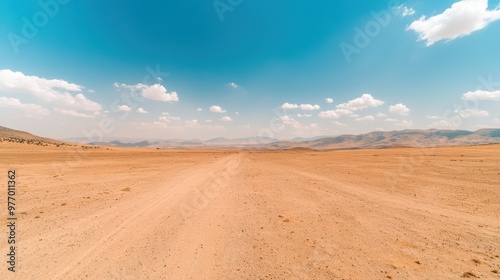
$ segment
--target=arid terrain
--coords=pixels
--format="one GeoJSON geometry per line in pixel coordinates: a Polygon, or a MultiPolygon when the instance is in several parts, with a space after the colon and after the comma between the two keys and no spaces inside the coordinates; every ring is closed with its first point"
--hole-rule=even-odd
{"type": "MultiPolygon", "coordinates": [[[[79,146],[42,146],[3,142],[0,146],[2,185],[6,186],[8,169],[17,169],[18,265],[16,274],[6,271],[7,231],[3,230],[0,246],[2,255],[1,279],[458,279],[466,278],[500,279],[500,145],[424,149],[402,148],[371,150],[317,152],[304,150],[288,151],[215,151],[191,150],[177,151],[130,148],[86,148],[79,146]]],[[[1,220],[6,221],[6,188],[2,188],[1,220]]]]}

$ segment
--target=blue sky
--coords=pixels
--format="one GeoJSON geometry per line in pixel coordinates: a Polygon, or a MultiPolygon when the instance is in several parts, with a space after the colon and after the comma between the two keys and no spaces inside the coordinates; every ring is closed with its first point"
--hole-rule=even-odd
{"type": "Polygon", "coordinates": [[[55,138],[75,137],[196,138],[267,136],[278,138],[306,137],[387,130],[442,128],[471,130],[500,126],[500,63],[497,58],[500,45],[500,1],[473,0],[435,1],[297,1],[228,0],[184,1],[97,1],[44,0],[38,1],[1,1],[0,9],[0,125],[55,138]]]}

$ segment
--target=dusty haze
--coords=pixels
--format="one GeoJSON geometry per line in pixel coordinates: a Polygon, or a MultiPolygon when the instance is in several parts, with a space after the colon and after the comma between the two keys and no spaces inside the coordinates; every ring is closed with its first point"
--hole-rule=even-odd
{"type": "MultiPolygon", "coordinates": [[[[96,148],[41,146],[5,142],[0,144],[3,168],[14,168],[18,171],[19,260],[17,272],[13,278],[2,261],[1,279],[458,279],[462,277],[500,279],[500,145],[468,147],[416,149],[407,148],[374,150],[319,152],[304,151],[254,152],[214,151],[172,151],[126,148],[96,148]]],[[[6,242],[1,242],[2,253],[6,251],[6,242]]],[[[2,198],[7,192],[2,187],[2,198]]],[[[6,211],[0,211],[4,220],[6,211]]]]}

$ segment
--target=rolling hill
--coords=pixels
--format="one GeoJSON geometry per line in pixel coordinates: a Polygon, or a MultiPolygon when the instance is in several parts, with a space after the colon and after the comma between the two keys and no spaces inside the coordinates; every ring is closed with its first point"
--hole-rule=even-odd
{"type": "MultiPolygon", "coordinates": [[[[183,149],[242,149],[265,150],[301,150],[305,149],[314,150],[370,149],[374,149],[397,147],[421,147],[479,145],[500,143],[500,129],[483,129],[475,131],[459,130],[441,130],[431,129],[429,130],[408,130],[384,132],[378,131],[357,135],[324,136],[311,138],[296,138],[286,141],[265,137],[261,138],[257,137],[237,138],[238,139],[217,138],[204,141],[195,139],[187,140],[171,139],[167,140],[155,139],[133,141],[113,140],[98,142],[86,142],[85,144],[97,146],[129,147],[183,149]]],[[[34,135],[29,133],[0,126],[0,141],[34,144],[39,145],[64,145],[64,142],[34,135]]]]}
{"type": "Polygon", "coordinates": [[[311,141],[295,142],[276,142],[267,146],[267,148],[274,149],[289,149],[298,147],[319,150],[352,149],[384,148],[399,147],[424,147],[447,146],[479,145],[486,144],[495,144],[500,143],[500,129],[482,129],[474,132],[463,130],[433,130],[409,130],[385,132],[378,131],[359,135],[344,135],[333,137],[327,137],[311,141]]]}
{"type": "Polygon", "coordinates": [[[128,141],[129,142],[118,141],[94,142],[89,144],[120,147],[136,147],[169,148],[181,149],[185,148],[194,149],[215,149],[219,148],[228,149],[282,150],[298,150],[302,149],[319,150],[360,149],[380,148],[403,147],[419,147],[452,146],[493,144],[500,143],[500,129],[483,129],[475,131],[457,130],[432,130],[409,130],[385,132],[381,131],[377,131],[359,135],[322,136],[311,138],[296,138],[286,141],[265,137],[261,138],[257,137],[252,137],[232,139],[222,138],[216,138],[204,141],[199,140],[193,141],[181,141],[172,139],[164,140],[128,141]]]}
{"type": "Polygon", "coordinates": [[[31,134],[27,132],[16,130],[0,126],[0,142],[24,143],[28,144],[39,145],[65,145],[64,142],[48,138],[38,136],[31,134]]]}

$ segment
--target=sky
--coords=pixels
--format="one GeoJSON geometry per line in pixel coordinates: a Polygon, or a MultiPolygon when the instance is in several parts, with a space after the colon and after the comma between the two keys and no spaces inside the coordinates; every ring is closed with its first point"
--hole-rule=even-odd
{"type": "Polygon", "coordinates": [[[196,139],[254,137],[271,137],[281,139],[412,129],[462,129],[500,128],[500,1],[474,0],[411,1],[383,0],[336,1],[262,0],[135,1],[61,0],[21,1],[0,1],[0,125],[58,139],[77,137],[95,140],[119,137],[138,139],[196,139]]]}

